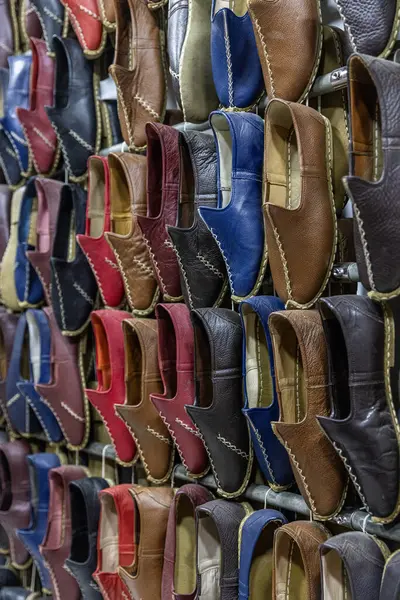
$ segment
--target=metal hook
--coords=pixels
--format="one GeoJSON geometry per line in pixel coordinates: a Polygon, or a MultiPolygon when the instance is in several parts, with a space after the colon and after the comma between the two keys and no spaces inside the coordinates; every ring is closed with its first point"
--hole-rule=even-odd
{"type": "Polygon", "coordinates": [[[272,491],[273,491],[272,489],[268,487],[265,495],[264,502],[264,509],[268,508],[267,507],[268,494],[272,491]]]}
{"type": "Polygon", "coordinates": [[[131,469],[131,483],[134,485],[136,485],[136,474],[135,465],[133,465],[131,469]]]}
{"type": "Polygon", "coordinates": [[[371,515],[367,514],[363,521],[362,526],[362,531],[364,534],[368,534],[368,532],[366,530],[366,526],[368,521],[371,515]]]}

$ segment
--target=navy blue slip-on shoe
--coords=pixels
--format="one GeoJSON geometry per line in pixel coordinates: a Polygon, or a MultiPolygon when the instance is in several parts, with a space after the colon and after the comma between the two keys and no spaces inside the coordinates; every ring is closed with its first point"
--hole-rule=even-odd
{"type": "Polygon", "coordinates": [[[244,333],[243,340],[243,384],[245,404],[242,410],[248,421],[255,454],[260,468],[270,487],[276,491],[280,491],[289,487],[293,484],[294,478],[287,452],[273,432],[271,423],[279,419],[279,406],[276,392],[274,360],[271,337],[268,325],[268,321],[270,314],[276,311],[284,310],[284,305],[279,298],[272,296],[258,296],[241,303],[239,309],[244,333]]]}
{"type": "Polygon", "coordinates": [[[231,289],[231,293],[233,301],[240,301],[256,294],[262,283],[267,263],[267,259],[262,212],[262,179],[264,148],[264,123],[261,117],[251,113],[228,113],[221,111],[214,111],[210,117],[210,123],[214,133],[217,150],[218,204],[217,208],[199,207],[199,213],[216,240],[225,261],[231,289]]]}

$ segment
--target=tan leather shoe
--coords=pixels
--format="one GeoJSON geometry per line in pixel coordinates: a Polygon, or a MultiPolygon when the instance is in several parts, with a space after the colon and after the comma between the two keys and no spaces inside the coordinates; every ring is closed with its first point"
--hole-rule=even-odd
{"type": "Polygon", "coordinates": [[[115,6],[113,0],[98,0],[98,6],[101,20],[104,26],[107,31],[115,31],[116,27],[116,23],[115,6]]]}
{"type": "Polygon", "coordinates": [[[159,291],[154,274],[150,255],[137,220],[137,215],[146,215],[147,211],[146,185],[147,179],[147,162],[145,157],[127,153],[114,153],[109,155],[108,160],[110,176],[110,195],[111,231],[106,233],[106,238],[113,251],[122,276],[126,297],[133,314],[137,316],[145,316],[153,312],[159,297],[159,291]]]}
{"type": "Polygon", "coordinates": [[[119,573],[130,592],[132,598],[148,598],[154,600],[161,600],[161,584],[165,542],[169,512],[174,495],[174,490],[167,487],[154,488],[146,488],[135,484],[129,491],[132,496],[135,507],[136,520],[135,525],[135,533],[137,537],[137,552],[134,565],[130,568],[120,568],[119,573]]]}
{"type": "Polygon", "coordinates": [[[248,0],[248,6],[253,25],[257,45],[263,71],[264,79],[268,98],[276,97],[295,102],[302,102],[311,88],[317,73],[322,49],[322,20],[320,0],[296,0],[289,2],[282,0],[269,1],[263,0],[248,0]]]}
{"type": "Polygon", "coordinates": [[[330,276],[337,245],[337,222],[331,178],[333,153],[331,125],[327,118],[307,106],[279,100],[271,100],[266,111],[264,186],[264,215],[271,272],[276,292],[289,308],[310,308],[323,292],[330,276]]]}
{"type": "Polygon", "coordinates": [[[18,224],[20,216],[20,211],[23,197],[25,191],[25,187],[21,187],[13,193],[11,204],[10,233],[8,243],[1,262],[0,279],[0,294],[2,302],[10,309],[14,311],[21,310],[18,300],[16,289],[14,273],[18,240],[18,224]]]}
{"type": "Polygon", "coordinates": [[[306,521],[297,521],[278,528],[275,533],[273,553],[274,553],[274,579],[273,600],[286,600],[290,599],[303,600],[321,600],[321,582],[319,546],[330,538],[330,532],[319,523],[306,521]]]}
{"type": "Polygon", "coordinates": [[[165,2],[152,3],[142,0],[120,0],[115,3],[116,13],[116,40],[114,62],[109,71],[117,86],[118,100],[118,110],[123,138],[131,150],[145,149],[146,143],[145,126],[147,122],[163,122],[166,108],[166,79],[165,18],[164,10],[165,2]]]}
{"type": "Polygon", "coordinates": [[[348,478],[343,464],[330,442],[317,422],[316,416],[328,416],[330,411],[327,350],[321,319],[317,310],[307,311],[282,311],[273,313],[269,320],[273,343],[277,392],[280,410],[280,421],[272,423],[273,430],[288,452],[297,484],[310,510],[322,520],[331,518],[341,510],[347,493],[348,478]]]}
{"type": "Polygon", "coordinates": [[[163,390],[162,382],[158,364],[158,326],[156,320],[146,319],[128,319],[123,322],[125,353],[126,400],[125,404],[115,404],[116,411],[126,423],[136,443],[148,480],[154,483],[159,484],[166,482],[171,475],[174,459],[174,446],[167,428],[150,399],[151,394],[161,394],[163,390]]]}

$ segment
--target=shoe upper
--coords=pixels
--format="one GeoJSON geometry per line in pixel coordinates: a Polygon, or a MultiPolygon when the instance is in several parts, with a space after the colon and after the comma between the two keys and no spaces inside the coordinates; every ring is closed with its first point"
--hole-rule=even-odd
{"type": "Polygon", "coordinates": [[[30,4],[37,15],[42,26],[43,35],[46,45],[47,52],[54,57],[55,47],[54,38],[56,37],[60,38],[64,34],[65,17],[63,4],[57,0],[30,0],[30,4]]]}
{"type": "Polygon", "coordinates": [[[400,595],[400,588],[399,565],[400,555],[399,551],[395,551],[387,560],[384,568],[380,591],[379,600],[394,600],[400,595]]]}
{"type": "Polygon", "coordinates": [[[10,232],[7,246],[3,255],[0,273],[0,293],[3,304],[9,309],[16,311],[21,310],[19,305],[14,274],[15,270],[16,256],[18,244],[18,226],[20,217],[22,202],[25,190],[25,187],[22,187],[13,192],[11,203],[10,232]]]}
{"type": "Polygon", "coordinates": [[[100,16],[100,8],[97,0],[61,0],[67,13],[73,29],[85,55],[89,59],[93,59],[102,54],[106,44],[106,31],[103,26],[100,16]]]}
{"type": "Polygon", "coordinates": [[[1,6],[1,11],[0,16],[2,25],[0,38],[1,42],[0,47],[0,68],[8,68],[8,57],[14,54],[18,49],[18,39],[14,39],[14,34],[17,24],[15,23],[16,19],[12,9],[12,5],[8,3],[3,3],[1,6]]]}
{"type": "Polygon", "coordinates": [[[0,185],[0,260],[2,260],[9,238],[10,232],[10,228],[11,204],[12,194],[10,190],[8,185],[0,185]]]}
{"type": "Polygon", "coordinates": [[[0,399],[1,409],[9,426],[10,426],[10,421],[7,408],[7,399],[6,388],[8,371],[11,358],[14,339],[19,317],[17,314],[8,312],[5,307],[0,307],[0,355],[2,359],[2,368],[0,378],[0,399]]]}

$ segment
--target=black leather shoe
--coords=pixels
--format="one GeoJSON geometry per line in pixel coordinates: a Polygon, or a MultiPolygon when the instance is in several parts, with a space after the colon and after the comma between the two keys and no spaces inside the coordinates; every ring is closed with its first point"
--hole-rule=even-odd
{"type": "Polygon", "coordinates": [[[182,134],[180,141],[182,148],[182,154],[186,157],[185,165],[187,194],[191,194],[189,179],[193,179],[194,210],[193,221],[189,228],[168,227],[168,232],[173,242],[180,269],[181,286],[185,302],[189,309],[212,307],[217,307],[221,304],[228,286],[225,264],[216,242],[204,222],[200,217],[197,210],[199,206],[217,207],[217,159],[215,141],[210,135],[194,131],[189,131],[182,134]]]}
{"type": "Polygon", "coordinates": [[[7,185],[11,186],[15,186],[19,185],[22,179],[20,166],[17,155],[14,150],[9,139],[8,138],[3,129],[0,129],[0,167],[3,173],[7,185]]]}
{"type": "Polygon", "coordinates": [[[57,134],[64,160],[65,166],[72,181],[78,181],[85,178],[87,170],[87,159],[96,152],[96,148],[100,142],[97,138],[97,131],[98,127],[94,93],[93,66],[91,61],[86,60],[78,41],[72,38],[62,39],[54,36],[53,40],[56,62],[55,97],[54,107],[45,107],[48,116],[57,134]]]}
{"type": "Polygon", "coordinates": [[[97,566],[97,538],[100,515],[100,503],[98,495],[101,490],[110,487],[105,479],[98,477],[92,477],[75,481],[69,484],[70,491],[71,511],[72,540],[70,556],[66,561],[66,567],[76,579],[82,593],[82,597],[88,600],[102,600],[102,595],[98,586],[92,576],[97,566]]]}
{"type": "Polygon", "coordinates": [[[0,567],[0,589],[6,587],[12,587],[17,586],[21,583],[16,573],[9,568],[4,566],[5,567],[0,567]]]}
{"type": "Polygon", "coordinates": [[[29,598],[29,596],[32,596],[32,591],[26,589],[22,587],[5,587],[0,590],[0,600],[24,600],[29,598]]]}
{"type": "Polygon", "coordinates": [[[330,417],[318,417],[319,423],[341,457],[360,498],[365,508],[375,521],[386,523],[393,521],[400,512],[400,483],[399,476],[400,464],[397,416],[389,386],[385,385],[384,360],[391,342],[384,327],[382,310],[378,304],[363,296],[337,296],[320,300],[320,310],[327,342],[329,366],[332,411],[330,417]]]}
{"type": "Polygon", "coordinates": [[[86,206],[87,194],[79,185],[71,184],[63,186],[51,261],[51,281],[52,305],[58,326],[64,335],[78,335],[85,329],[89,321],[91,312],[94,308],[97,294],[97,284],[87,259],[76,241],[76,235],[84,233],[85,229],[86,206]]]}
{"type": "Polygon", "coordinates": [[[242,413],[242,329],[239,314],[227,309],[217,308],[191,311],[195,337],[196,398],[193,406],[184,406],[197,427],[204,442],[218,487],[218,493],[225,497],[236,497],[242,494],[247,487],[251,472],[253,456],[246,419],[242,413]]]}
{"type": "Polygon", "coordinates": [[[32,8],[36,13],[42,26],[43,36],[46,43],[47,52],[54,55],[53,36],[61,37],[68,27],[68,19],[65,19],[65,12],[63,6],[59,0],[31,0],[30,4],[32,8]]]}
{"type": "Polygon", "coordinates": [[[398,600],[400,597],[400,551],[398,550],[387,559],[384,570],[380,591],[379,600],[398,600]]]}

